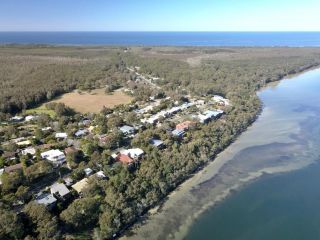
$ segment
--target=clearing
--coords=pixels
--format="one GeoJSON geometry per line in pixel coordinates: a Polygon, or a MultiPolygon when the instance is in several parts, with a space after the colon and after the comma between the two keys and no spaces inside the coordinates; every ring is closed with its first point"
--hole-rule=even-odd
{"type": "Polygon", "coordinates": [[[117,105],[124,104],[128,104],[132,101],[132,97],[124,93],[120,90],[116,91],[109,95],[105,94],[104,89],[96,89],[89,92],[83,92],[75,91],[63,95],[57,99],[51,102],[58,102],[63,103],[78,112],[83,113],[90,113],[88,112],[96,113],[100,112],[104,106],[111,108],[117,105]]]}

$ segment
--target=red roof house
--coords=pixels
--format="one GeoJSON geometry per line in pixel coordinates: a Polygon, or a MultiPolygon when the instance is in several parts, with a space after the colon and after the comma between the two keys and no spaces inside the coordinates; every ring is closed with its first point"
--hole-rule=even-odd
{"type": "Polygon", "coordinates": [[[187,121],[180,123],[176,125],[176,129],[181,130],[187,130],[192,127],[194,127],[196,123],[191,121],[187,121]]]}
{"type": "Polygon", "coordinates": [[[123,154],[118,154],[117,159],[119,161],[125,164],[130,164],[134,162],[134,160],[127,155],[123,154]]]}

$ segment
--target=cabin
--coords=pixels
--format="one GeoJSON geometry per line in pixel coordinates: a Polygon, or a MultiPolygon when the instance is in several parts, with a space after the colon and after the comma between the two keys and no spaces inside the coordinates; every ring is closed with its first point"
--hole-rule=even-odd
{"type": "Polygon", "coordinates": [[[128,165],[133,163],[134,161],[132,158],[125,154],[123,154],[119,153],[116,157],[115,159],[118,161],[119,161],[124,164],[127,164],[128,165]]]}

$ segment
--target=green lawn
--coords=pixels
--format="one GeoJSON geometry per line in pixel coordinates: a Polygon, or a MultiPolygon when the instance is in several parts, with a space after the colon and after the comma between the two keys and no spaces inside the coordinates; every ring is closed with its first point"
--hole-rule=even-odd
{"type": "Polygon", "coordinates": [[[40,106],[35,108],[29,109],[26,110],[26,113],[29,114],[35,114],[33,113],[39,114],[44,113],[50,115],[51,117],[55,117],[55,112],[53,110],[49,110],[43,105],[40,106]]]}

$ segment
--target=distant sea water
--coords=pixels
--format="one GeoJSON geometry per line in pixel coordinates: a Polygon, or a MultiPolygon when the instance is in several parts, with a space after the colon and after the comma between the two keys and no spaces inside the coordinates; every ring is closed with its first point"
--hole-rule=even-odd
{"type": "Polygon", "coordinates": [[[39,44],[62,45],[102,45],[135,46],[133,45],[144,46],[242,46],[246,47],[250,46],[269,47],[281,46],[294,47],[316,47],[320,46],[320,32],[0,32],[0,44],[39,44]]]}

